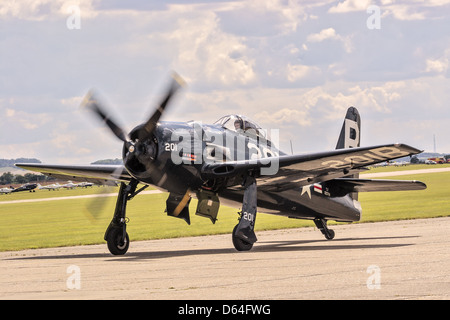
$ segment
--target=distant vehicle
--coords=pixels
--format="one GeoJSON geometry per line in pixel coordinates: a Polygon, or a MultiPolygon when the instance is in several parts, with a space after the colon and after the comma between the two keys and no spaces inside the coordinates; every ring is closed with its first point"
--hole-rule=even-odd
{"type": "Polygon", "coordinates": [[[405,161],[399,161],[401,162],[396,162],[395,161],[394,166],[405,166],[410,165],[410,162],[405,161]]]}
{"type": "Polygon", "coordinates": [[[11,193],[11,191],[15,188],[10,187],[12,188],[7,188],[8,187],[4,188],[0,188],[0,194],[7,194],[11,193]]]}
{"type": "Polygon", "coordinates": [[[78,187],[85,187],[83,188],[91,187],[95,184],[91,182],[80,182],[82,183],[78,183],[77,186],[78,187]]]}
{"type": "Polygon", "coordinates": [[[443,164],[447,162],[445,159],[446,158],[436,157],[434,158],[428,158],[429,161],[433,161],[434,163],[432,164],[443,164]]]}
{"type": "Polygon", "coordinates": [[[67,189],[73,189],[77,187],[78,187],[78,185],[69,180],[68,182],[67,180],[67,183],[63,185],[60,186],[67,189]]]}
{"type": "Polygon", "coordinates": [[[55,190],[59,190],[61,187],[62,186],[58,184],[60,183],[56,183],[54,184],[43,186],[39,184],[38,185],[38,189],[43,190],[48,190],[50,191],[55,190]]]}
{"type": "Polygon", "coordinates": [[[24,191],[35,192],[36,187],[37,189],[37,184],[35,183],[28,183],[23,185],[18,188],[13,189],[11,192],[19,192],[24,191]]]}
{"type": "Polygon", "coordinates": [[[389,166],[389,163],[387,162],[380,162],[382,163],[374,164],[373,167],[384,167],[389,166]]]}
{"type": "Polygon", "coordinates": [[[425,164],[430,164],[428,165],[433,164],[431,165],[437,164],[435,161],[429,159],[425,161],[425,164]]]}

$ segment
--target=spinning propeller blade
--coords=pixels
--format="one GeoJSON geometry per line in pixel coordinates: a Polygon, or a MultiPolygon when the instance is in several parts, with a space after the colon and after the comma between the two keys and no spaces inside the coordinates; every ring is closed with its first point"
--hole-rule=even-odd
{"type": "Polygon", "coordinates": [[[155,128],[158,122],[170,101],[176,92],[185,85],[185,82],[178,74],[174,73],[172,75],[172,81],[169,89],[165,97],[148,120],[147,121],[138,135],[141,141],[148,139],[155,128]]]}
{"type": "MultiPolygon", "coordinates": [[[[132,159],[137,159],[143,163],[146,171],[141,174],[153,175],[158,182],[163,173],[158,170],[147,157],[148,155],[148,142],[151,138],[159,120],[168,106],[170,101],[178,90],[185,85],[184,80],[177,74],[173,72],[170,86],[164,98],[154,112],[133,136],[131,140],[130,135],[119,126],[111,118],[105,110],[108,110],[99,100],[96,93],[91,89],[81,103],[81,107],[86,108],[93,112],[96,116],[102,120],[116,137],[123,141],[127,151],[123,156],[123,162],[128,171],[130,171],[126,164],[132,159]]],[[[89,218],[93,221],[98,219],[98,215],[104,205],[106,197],[101,195],[92,203],[88,207],[88,211],[89,218]]],[[[124,168],[120,167],[111,175],[112,177],[119,176],[124,168]]]]}
{"type": "Polygon", "coordinates": [[[129,140],[126,132],[120,127],[109,117],[101,106],[101,104],[95,96],[94,90],[90,90],[83,100],[81,106],[82,108],[86,108],[92,111],[108,126],[115,136],[124,142],[126,142],[129,140]]]}

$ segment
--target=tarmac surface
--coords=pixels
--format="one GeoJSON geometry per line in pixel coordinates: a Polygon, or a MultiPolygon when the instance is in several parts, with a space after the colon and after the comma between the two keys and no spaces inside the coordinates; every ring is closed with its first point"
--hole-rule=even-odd
{"type": "Polygon", "coordinates": [[[224,235],[132,242],[126,256],[112,256],[105,245],[99,245],[29,250],[0,253],[0,299],[192,299],[196,300],[211,299],[227,300],[234,299],[450,299],[450,253],[447,236],[450,229],[450,217],[442,218],[329,226],[336,231],[336,238],[328,242],[316,228],[308,228],[257,232],[258,241],[250,252],[238,252],[234,250],[230,235],[224,235]]]}

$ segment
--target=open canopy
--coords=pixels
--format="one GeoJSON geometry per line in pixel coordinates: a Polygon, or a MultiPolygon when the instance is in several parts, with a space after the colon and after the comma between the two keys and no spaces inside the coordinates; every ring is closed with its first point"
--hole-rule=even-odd
{"type": "Polygon", "coordinates": [[[235,115],[226,115],[218,120],[213,124],[219,125],[229,130],[237,132],[243,132],[253,134],[260,137],[266,138],[266,132],[256,123],[252,120],[245,116],[239,115],[233,114],[235,115]]]}

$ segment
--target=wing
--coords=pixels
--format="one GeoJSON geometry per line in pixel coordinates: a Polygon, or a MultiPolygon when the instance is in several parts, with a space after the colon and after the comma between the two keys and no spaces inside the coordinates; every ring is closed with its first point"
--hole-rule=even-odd
{"type": "Polygon", "coordinates": [[[114,181],[130,181],[131,177],[123,165],[86,165],[82,166],[70,165],[58,165],[32,164],[22,163],[24,164],[15,164],[15,166],[32,171],[40,172],[48,176],[57,178],[85,182],[83,181],[92,182],[98,184],[108,184],[114,181]]]}
{"type": "Polygon", "coordinates": [[[231,176],[240,174],[250,171],[256,171],[261,173],[258,179],[258,188],[263,188],[269,190],[284,190],[342,177],[366,170],[366,166],[402,157],[416,154],[422,151],[404,144],[390,144],[377,146],[346,149],[342,149],[325,152],[301,155],[273,157],[247,161],[237,161],[206,164],[203,168],[202,172],[206,177],[210,176],[215,177],[231,176]]]}

